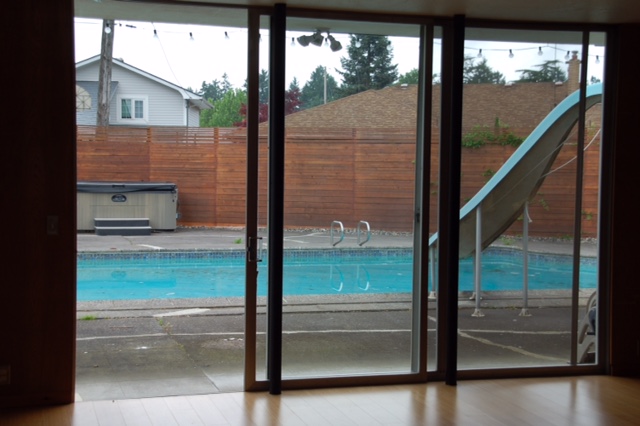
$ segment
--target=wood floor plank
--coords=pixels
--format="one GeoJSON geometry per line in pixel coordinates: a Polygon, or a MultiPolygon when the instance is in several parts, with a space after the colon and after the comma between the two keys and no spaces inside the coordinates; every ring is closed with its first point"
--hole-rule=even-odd
{"type": "Polygon", "coordinates": [[[134,425],[145,426],[205,425],[210,426],[297,425],[409,425],[413,424],[444,425],[545,425],[616,426],[637,425],[640,417],[640,379],[634,379],[603,376],[491,380],[463,381],[453,388],[442,383],[288,391],[276,396],[265,393],[236,393],[103,401],[85,401],[63,406],[27,408],[0,411],[0,426],[65,426],[69,425],[98,426],[134,425]]]}
{"type": "Polygon", "coordinates": [[[217,406],[209,397],[208,395],[196,395],[188,398],[190,404],[202,422],[206,426],[221,426],[232,425],[225,418],[221,410],[217,406]]]}
{"type": "Polygon", "coordinates": [[[141,400],[122,400],[117,402],[126,425],[131,426],[152,426],[152,424],[141,400]]]}
{"type": "Polygon", "coordinates": [[[164,398],[146,398],[141,400],[148,416],[151,422],[154,426],[180,426],[167,406],[164,398]]]}
{"type": "Polygon", "coordinates": [[[91,403],[94,410],[100,426],[127,426],[119,407],[119,404],[111,400],[107,400],[105,401],[95,401],[91,403]]]}

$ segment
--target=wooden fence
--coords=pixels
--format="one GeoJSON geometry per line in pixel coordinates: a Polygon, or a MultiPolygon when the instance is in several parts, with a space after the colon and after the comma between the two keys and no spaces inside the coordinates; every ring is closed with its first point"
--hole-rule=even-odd
{"type": "MultiPolygon", "coordinates": [[[[398,232],[411,231],[413,226],[415,166],[415,131],[399,129],[331,129],[295,128],[287,130],[285,168],[285,226],[295,228],[328,228],[333,220],[341,220],[347,228],[355,228],[359,220],[368,221],[373,229],[398,232]]],[[[151,181],[176,183],[179,193],[179,224],[187,226],[243,226],[245,221],[246,137],[245,129],[199,128],[159,128],[141,129],[80,126],[77,132],[78,180],[101,181],[151,181]]],[[[573,232],[576,178],[576,144],[570,140],[561,151],[548,176],[530,206],[532,236],[570,236],[573,232]]],[[[463,148],[461,204],[473,196],[510,156],[516,148],[499,145],[487,145],[476,149],[463,148]]],[[[596,236],[598,190],[599,144],[590,144],[585,154],[583,203],[581,207],[583,236],[596,236]]],[[[261,227],[266,225],[267,199],[267,132],[260,137],[259,196],[259,219],[261,227]]],[[[430,231],[435,232],[437,221],[438,143],[433,143],[430,185],[430,231]]],[[[518,220],[509,230],[509,234],[521,234],[522,223],[518,220]]],[[[435,128],[431,139],[437,141],[439,136],[435,128]]],[[[530,129],[519,132],[526,135],[530,129]]]]}

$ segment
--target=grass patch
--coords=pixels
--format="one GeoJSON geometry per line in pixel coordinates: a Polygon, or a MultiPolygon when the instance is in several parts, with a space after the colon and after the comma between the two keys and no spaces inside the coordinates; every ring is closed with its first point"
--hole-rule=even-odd
{"type": "Polygon", "coordinates": [[[86,315],[82,317],[81,316],[80,320],[87,321],[96,320],[97,318],[97,316],[93,315],[86,315]]]}

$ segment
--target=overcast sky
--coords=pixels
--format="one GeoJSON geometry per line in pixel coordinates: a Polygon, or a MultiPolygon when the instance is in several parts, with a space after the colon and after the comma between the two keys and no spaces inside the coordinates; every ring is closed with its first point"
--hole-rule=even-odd
{"type": "MultiPolygon", "coordinates": [[[[185,88],[200,89],[202,83],[221,79],[225,72],[234,87],[242,87],[246,79],[247,33],[246,29],[140,22],[116,21],[113,56],[152,74],[185,88]]],[[[468,42],[465,46],[467,55],[477,56],[480,48],[489,66],[505,75],[508,81],[518,79],[518,69],[531,69],[548,60],[559,60],[564,63],[566,51],[575,50],[577,46],[539,45],[511,43],[492,43],[468,42]],[[509,50],[513,51],[513,58],[509,58],[509,50]]],[[[344,47],[341,51],[332,52],[328,46],[317,47],[312,45],[306,47],[288,44],[287,55],[287,85],[295,76],[302,87],[318,64],[326,67],[339,83],[341,79],[335,69],[341,69],[340,58],[345,57],[349,38],[347,34],[333,34],[344,47]]],[[[75,32],[75,48],[76,62],[99,54],[102,34],[102,21],[76,17],[75,32]]],[[[392,37],[394,63],[398,64],[398,72],[402,74],[418,67],[418,39],[392,37]]],[[[589,54],[589,74],[602,79],[603,49],[591,47],[589,54]]],[[[263,34],[260,48],[261,68],[268,69],[268,34],[263,34]]],[[[438,73],[439,47],[437,43],[434,69],[438,73]]],[[[303,34],[287,32],[289,40],[303,34]]]]}

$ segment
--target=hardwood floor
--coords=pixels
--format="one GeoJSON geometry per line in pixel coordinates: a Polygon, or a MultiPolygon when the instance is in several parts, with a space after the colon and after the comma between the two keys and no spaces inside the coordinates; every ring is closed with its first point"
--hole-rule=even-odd
{"type": "Polygon", "coordinates": [[[586,425],[637,425],[640,421],[640,379],[622,378],[604,376],[460,381],[455,388],[439,382],[422,385],[346,388],[294,391],[285,391],[281,396],[273,396],[266,393],[234,393],[107,401],[87,401],[65,406],[25,409],[0,412],[0,424],[4,426],[43,425],[49,426],[66,425],[275,425],[586,425]]]}

